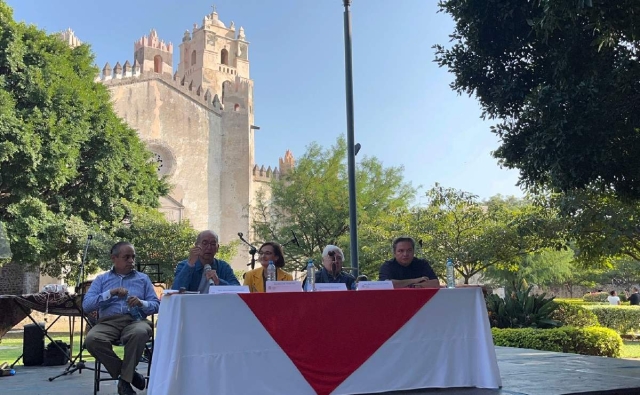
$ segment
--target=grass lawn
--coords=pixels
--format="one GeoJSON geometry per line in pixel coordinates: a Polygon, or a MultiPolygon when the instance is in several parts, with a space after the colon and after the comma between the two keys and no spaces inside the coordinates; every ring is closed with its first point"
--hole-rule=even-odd
{"type": "MultiPolygon", "coordinates": [[[[8,335],[1,339],[0,346],[0,364],[4,362],[11,364],[22,354],[23,346],[23,341],[22,334],[18,337],[8,335]]],[[[69,342],[69,338],[68,334],[49,334],[55,340],[61,340],[68,344],[69,342]]],[[[79,334],[74,335],[74,346],[72,358],[76,356],[79,350],[78,348],[79,334]]],[[[85,350],[83,353],[83,360],[92,361],[95,359],[85,350]]],[[[122,358],[124,350],[124,347],[114,347],[116,353],[122,358]]],[[[45,347],[51,341],[47,338],[45,338],[45,347]]],[[[22,365],[22,359],[21,361],[15,366],[22,365]]]]}
{"type": "Polygon", "coordinates": [[[624,343],[621,353],[621,357],[624,358],[640,358],[640,342],[636,341],[623,340],[623,344],[624,343]]]}

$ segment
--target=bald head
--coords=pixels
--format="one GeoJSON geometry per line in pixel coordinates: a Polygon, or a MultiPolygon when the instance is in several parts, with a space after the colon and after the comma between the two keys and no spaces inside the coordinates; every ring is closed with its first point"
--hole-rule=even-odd
{"type": "Polygon", "coordinates": [[[196,240],[196,246],[200,248],[199,259],[203,265],[210,264],[212,263],[217,252],[219,247],[218,240],[219,242],[218,236],[216,233],[210,230],[206,230],[199,234],[196,240]]]}
{"type": "Polygon", "coordinates": [[[205,238],[209,238],[213,237],[219,244],[219,239],[218,235],[214,232],[210,230],[206,230],[199,233],[196,240],[196,244],[200,244],[201,241],[205,238]]]}

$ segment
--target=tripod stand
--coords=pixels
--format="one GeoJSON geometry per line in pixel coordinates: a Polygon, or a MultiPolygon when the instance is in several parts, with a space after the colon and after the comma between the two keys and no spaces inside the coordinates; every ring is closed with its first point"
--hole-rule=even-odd
{"type": "Polygon", "coordinates": [[[89,246],[93,237],[92,235],[88,235],[81,264],[79,269],[78,278],[76,289],[76,294],[82,292],[82,296],[80,299],[79,313],[80,311],[80,336],[79,343],[80,347],[79,352],[69,363],[68,367],[59,375],[50,378],[47,380],[52,381],[62,376],[78,371],[80,375],[84,369],[95,371],[94,368],[87,367],[83,358],[83,353],[85,346],[83,340],[85,328],[84,324],[86,319],[88,327],[93,327],[85,315],[83,305],[84,293],[82,287],[85,282],[85,271],[84,269],[89,246]]]}
{"type": "Polygon", "coordinates": [[[252,271],[255,267],[255,254],[257,253],[257,249],[251,244],[243,238],[243,233],[239,231],[238,235],[241,241],[242,241],[247,245],[250,247],[249,253],[251,254],[251,262],[246,265],[250,266],[252,271]]]}

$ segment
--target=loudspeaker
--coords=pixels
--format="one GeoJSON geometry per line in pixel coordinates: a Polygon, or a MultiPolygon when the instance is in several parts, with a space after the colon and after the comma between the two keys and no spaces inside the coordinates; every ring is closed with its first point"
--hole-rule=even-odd
{"type": "Polygon", "coordinates": [[[23,353],[23,360],[24,366],[38,366],[43,364],[44,358],[44,351],[45,347],[44,338],[44,323],[39,323],[38,325],[34,324],[29,324],[24,326],[23,353]]]}

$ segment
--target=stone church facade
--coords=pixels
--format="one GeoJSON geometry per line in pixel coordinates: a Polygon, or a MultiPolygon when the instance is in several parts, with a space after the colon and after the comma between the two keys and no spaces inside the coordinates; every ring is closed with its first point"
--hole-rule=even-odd
{"type": "MultiPolygon", "coordinates": [[[[117,63],[112,67],[108,62],[96,80],[109,88],[116,113],[130,125],[147,145],[157,161],[159,175],[167,176],[173,187],[169,194],[161,199],[161,209],[170,220],[177,221],[187,218],[197,230],[212,229],[218,233],[223,245],[238,239],[237,233],[251,235],[251,203],[258,189],[267,186],[271,179],[294,166],[293,156],[288,151],[280,161],[280,166],[273,169],[255,164],[254,123],[253,81],[250,77],[249,46],[243,27],[237,29],[232,21],[227,27],[215,11],[204,17],[201,25],[194,24],[192,29],[185,32],[178,48],[162,40],[154,29],[134,43],[133,62],[117,63]],[[174,49],[178,51],[177,70],[174,70],[174,49]]],[[[246,269],[248,254],[245,246],[241,246],[231,265],[236,269],[246,269]]]]}
{"type": "MultiPolygon", "coordinates": [[[[154,156],[161,176],[167,176],[172,188],[169,194],[160,199],[161,210],[172,222],[188,219],[197,230],[211,229],[218,233],[222,244],[237,240],[239,231],[249,236],[252,220],[250,207],[257,190],[293,167],[294,159],[289,150],[279,161],[279,166],[274,168],[255,165],[254,133],[258,128],[254,126],[253,81],[250,77],[249,46],[243,27],[237,29],[232,21],[227,27],[215,11],[203,18],[202,23],[185,32],[178,48],[162,40],[155,30],[134,42],[133,60],[105,65],[95,81],[105,85],[111,93],[113,106],[118,115],[136,130],[154,156]],[[175,54],[178,58],[176,71],[173,64],[175,54]]],[[[55,282],[46,278],[34,282],[33,273],[17,273],[21,267],[4,267],[0,276],[0,292],[18,293],[22,282],[22,292],[34,292],[43,284],[55,282]]],[[[248,249],[241,244],[231,265],[237,270],[246,270],[249,259],[248,249]]],[[[70,29],[61,33],[60,37],[72,47],[83,44],[70,29]]]]}

